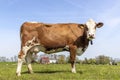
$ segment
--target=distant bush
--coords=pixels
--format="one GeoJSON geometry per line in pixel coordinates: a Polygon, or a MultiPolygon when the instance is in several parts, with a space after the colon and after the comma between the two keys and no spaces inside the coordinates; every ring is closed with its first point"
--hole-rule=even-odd
{"type": "Polygon", "coordinates": [[[101,55],[97,57],[96,58],[96,64],[104,64],[102,65],[106,64],[109,64],[110,62],[110,57],[102,55],[101,55]]]}
{"type": "Polygon", "coordinates": [[[110,57],[102,55],[100,55],[95,58],[91,58],[89,59],[85,58],[84,60],[80,61],[80,63],[85,64],[104,64],[102,65],[107,64],[111,63],[110,62],[110,57]]]}

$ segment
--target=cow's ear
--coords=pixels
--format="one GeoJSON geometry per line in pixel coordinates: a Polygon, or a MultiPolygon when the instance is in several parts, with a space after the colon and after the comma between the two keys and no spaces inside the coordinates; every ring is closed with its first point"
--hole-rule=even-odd
{"type": "Polygon", "coordinates": [[[85,24],[81,24],[78,26],[82,29],[85,28],[85,24]]]}
{"type": "Polygon", "coordinates": [[[96,24],[96,27],[99,28],[103,26],[104,24],[101,22],[100,22],[96,24]]]}

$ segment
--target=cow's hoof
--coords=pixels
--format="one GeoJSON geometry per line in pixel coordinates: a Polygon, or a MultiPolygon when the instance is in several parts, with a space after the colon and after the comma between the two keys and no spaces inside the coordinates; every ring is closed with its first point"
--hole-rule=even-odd
{"type": "Polygon", "coordinates": [[[21,74],[20,73],[16,73],[17,76],[21,76],[21,74]]]}
{"type": "Polygon", "coordinates": [[[76,70],[74,69],[72,69],[72,73],[76,73],[76,70]]]}
{"type": "Polygon", "coordinates": [[[76,71],[72,71],[72,73],[76,73],[76,71]]]}
{"type": "Polygon", "coordinates": [[[28,73],[32,74],[35,73],[31,70],[32,71],[28,70],[28,73]]]}
{"type": "Polygon", "coordinates": [[[31,71],[28,73],[32,74],[35,72],[31,71]]]}

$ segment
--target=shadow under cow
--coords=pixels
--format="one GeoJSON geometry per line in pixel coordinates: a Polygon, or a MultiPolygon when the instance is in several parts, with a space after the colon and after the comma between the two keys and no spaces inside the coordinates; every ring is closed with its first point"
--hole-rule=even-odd
{"type": "MultiPolygon", "coordinates": [[[[61,73],[66,73],[70,72],[71,74],[71,71],[64,71],[60,70],[62,71],[34,71],[34,73],[41,74],[48,74],[61,73]]],[[[30,72],[26,71],[24,72],[21,73],[23,74],[28,74],[30,72]]]]}

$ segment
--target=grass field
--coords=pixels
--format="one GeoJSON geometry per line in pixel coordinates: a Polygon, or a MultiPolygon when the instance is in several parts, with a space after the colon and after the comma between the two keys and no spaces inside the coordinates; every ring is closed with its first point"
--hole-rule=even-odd
{"type": "Polygon", "coordinates": [[[104,65],[83,65],[77,64],[76,66],[77,72],[76,74],[72,73],[71,74],[71,69],[70,64],[51,64],[47,65],[37,64],[32,64],[34,72],[33,74],[28,74],[26,65],[23,65],[22,70],[22,76],[18,77],[17,78],[15,71],[16,73],[16,63],[0,63],[0,80],[120,80],[120,66],[104,65]]]}

